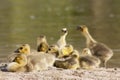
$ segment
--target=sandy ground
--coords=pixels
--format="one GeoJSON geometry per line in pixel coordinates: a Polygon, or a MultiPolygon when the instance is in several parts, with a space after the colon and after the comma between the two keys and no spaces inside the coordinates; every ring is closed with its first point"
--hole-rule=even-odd
{"type": "MultiPolygon", "coordinates": [[[[99,68],[92,70],[86,70],[80,69],[76,70],[62,69],[57,68],[53,67],[55,68],[50,68],[47,70],[42,71],[38,72],[18,72],[20,73],[16,72],[4,72],[0,71],[0,80],[120,80],[120,68],[106,68],[108,69],[103,68],[99,68]]],[[[5,64],[7,63],[3,63],[4,59],[2,62],[0,59],[0,66],[1,66],[5,64]]]]}
{"type": "Polygon", "coordinates": [[[100,68],[93,70],[85,70],[81,69],[77,70],[71,70],[59,69],[53,68],[48,70],[37,72],[25,72],[27,73],[19,72],[21,73],[13,72],[0,72],[0,80],[120,80],[120,68],[110,68],[106,69],[104,68],[100,68]]]}

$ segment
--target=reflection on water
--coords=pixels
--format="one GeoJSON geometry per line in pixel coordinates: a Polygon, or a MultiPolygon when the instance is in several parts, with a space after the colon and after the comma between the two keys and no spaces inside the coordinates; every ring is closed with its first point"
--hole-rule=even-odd
{"type": "Polygon", "coordinates": [[[79,33],[81,32],[76,31],[76,26],[80,24],[86,24],[89,28],[91,35],[98,41],[105,43],[113,49],[115,54],[114,54],[113,58],[109,61],[109,66],[112,67],[120,67],[119,59],[120,53],[119,55],[120,49],[120,44],[119,46],[120,37],[119,39],[120,33],[120,29],[119,24],[120,18],[119,20],[120,14],[119,6],[120,1],[118,0],[87,0],[89,1],[81,0],[61,0],[63,1],[55,0],[24,0],[26,1],[20,0],[1,0],[0,7],[0,46],[0,54],[1,58],[6,57],[6,56],[14,51],[18,45],[26,43],[30,44],[33,49],[36,49],[36,37],[42,34],[46,35],[49,43],[51,44],[56,43],[56,42],[59,37],[61,28],[66,27],[67,27],[69,31],[69,35],[67,36],[67,40],[70,44],[74,45],[74,47],[80,51],[85,47],[85,38],[79,33]]]}

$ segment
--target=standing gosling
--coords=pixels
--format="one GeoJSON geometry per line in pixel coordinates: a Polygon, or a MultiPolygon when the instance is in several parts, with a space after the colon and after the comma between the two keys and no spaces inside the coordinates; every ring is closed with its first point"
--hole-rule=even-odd
{"type": "Polygon", "coordinates": [[[47,41],[46,36],[42,35],[41,36],[37,38],[37,51],[40,52],[47,52],[49,46],[47,41]]]}
{"type": "Polygon", "coordinates": [[[104,44],[102,43],[100,43],[93,39],[91,35],[89,33],[88,28],[84,25],[80,25],[82,26],[78,26],[78,28],[82,33],[85,37],[86,39],[86,43],[87,47],[91,50],[92,54],[100,59],[102,64],[103,64],[104,67],[107,67],[106,64],[109,59],[113,56],[113,51],[108,47],[104,44]]]}
{"type": "Polygon", "coordinates": [[[66,45],[66,37],[68,33],[68,32],[67,28],[62,28],[61,32],[62,30],[62,35],[61,35],[59,40],[57,41],[57,45],[60,49],[66,45]]]}
{"type": "Polygon", "coordinates": [[[80,56],[79,63],[80,61],[80,67],[84,69],[94,69],[99,67],[100,63],[100,62],[99,58],[96,57],[92,55],[92,54],[89,48],[84,48],[80,56]]]}

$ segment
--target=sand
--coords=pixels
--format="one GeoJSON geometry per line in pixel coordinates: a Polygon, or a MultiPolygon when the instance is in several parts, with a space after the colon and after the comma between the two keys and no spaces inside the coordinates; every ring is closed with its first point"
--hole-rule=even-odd
{"type": "Polygon", "coordinates": [[[20,73],[16,72],[0,72],[0,80],[120,80],[120,68],[110,68],[104,69],[106,68],[99,68],[92,70],[85,70],[81,69],[77,70],[71,70],[61,69],[55,68],[51,68],[51,69],[38,72],[18,72],[20,73]]]}

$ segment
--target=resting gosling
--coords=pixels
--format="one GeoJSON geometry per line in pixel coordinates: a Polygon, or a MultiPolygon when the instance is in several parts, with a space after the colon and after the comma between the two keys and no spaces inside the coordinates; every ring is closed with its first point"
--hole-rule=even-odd
{"type": "Polygon", "coordinates": [[[72,45],[69,44],[65,45],[60,51],[59,49],[59,54],[58,58],[60,58],[64,57],[64,58],[69,56],[73,51],[74,50],[72,45]]]}
{"type": "Polygon", "coordinates": [[[79,29],[85,37],[86,39],[86,43],[87,47],[91,50],[92,54],[100,59],[102,64],[103,64],[104,67],[107,67],[106,64],[109,59],[113,56],[113,51],[108,47],[104,44],[102,43],[100,43],[93,39],[91,35],[89,33],[88,28],[84,25],[80,25],[82,26],[78,26],[77,29],[79,29]]]}
{"type": "MultiPolygon", "coordinates": [[[[29,68],[29,71],[39,71],[39,70],[45,70],[48,69],[48,67],[50,67],[53,66],[54,63],[55,62],[55,59],[56,59],[54,55],[51,55],[51,54],[45,54],[44,52],[34,52],[34,54],[31,54],[29,53],[29,55],[26,55],[27,56],[27,66],[29,68]],[[40,54],[39,54],[40,53],[40,54]]],[[[27,47],[27,48],[25,46],[22,46],[16,50],[15,52],[19,53],[19,54],[24,54],[24,53],[28,54],[27,52],[23,52],[27,50],[27,51],[30,50],[30,47],[27,47]],[[25,48],[25,49],[24,48],[25,48]],[[26,49],[26,50],[25,50],[26,49]]],[[[13,60],[16,61],[16,58],[13,60]]]]}
{"type": "Polygon", "coordinates": [[[58,68],[69,69],[74,69],[75,70],[79,68],[80,67],[79,64],[79,52],[76,50],[74,50],[72,45],[66,45],[63,49],[62,47],[62,51],[59,53],[58,58],[62,58],[66,59],[62,61],[58,60],[55,61],[54,66],[58,68]]]}
{"type": "Polygon", "coordinates": [[[42,35],[41,36],[37,38],[37,51],[40,52],[47,52],[49,46],[47,41],[46,36],[42,35]]]}
{"type": "Polygon", "coordinates": [[[46,52],[53,55],[57,58],[59,54],[59,49],[57,45],[53,45],[49,46],[48,52],[46,52]]]}
{"type": "Polygon", "coordinates": [[[28,55],[31,54],[30,51],[30,45],[28,44],[24,44],[22,45],[18,48],[18,49],[13,52],[18,53],[20,53],[28,55]]]}
{"type": "Polygon", "coordinates": [[[94,69],[99,67],[100,63],[100,59],[92,55],[92,54],[89,48],[84,48],[80,56],[79,63],[80,61],[80,67],[84,69],[94,69]]]}
{"type": "Polygon", "coordinates": [[[14,62],[16,58],[16,53],[21,53],[26,55],[30,55],[31,54],[30,51],[30,45],[28,44],[24,44],[22,45],[14,51],[14,53],[9,56],[10,61],[9,59],[10,62],[14,62]]]}
{"type": "Polygon", "coordinates": [[[75,50],[71,53],[73,54],[68,57],[70,58],[67,58],[63,61],[56,60],[54,64],[55,67],[60,68],[67,69],[71,69],[75,70],[79,68],[80,68],[79,61],[79,53],[75,50]]]}
{"type": "Polygon", "coordinates": [[[25,54],[17,54],[17,56],[14,61],[8,64],[7,65],[6,67],[7,71],[12,72],[26,72],[27,70],[26,63],[27,65],[27,58],[25,54]]]}

